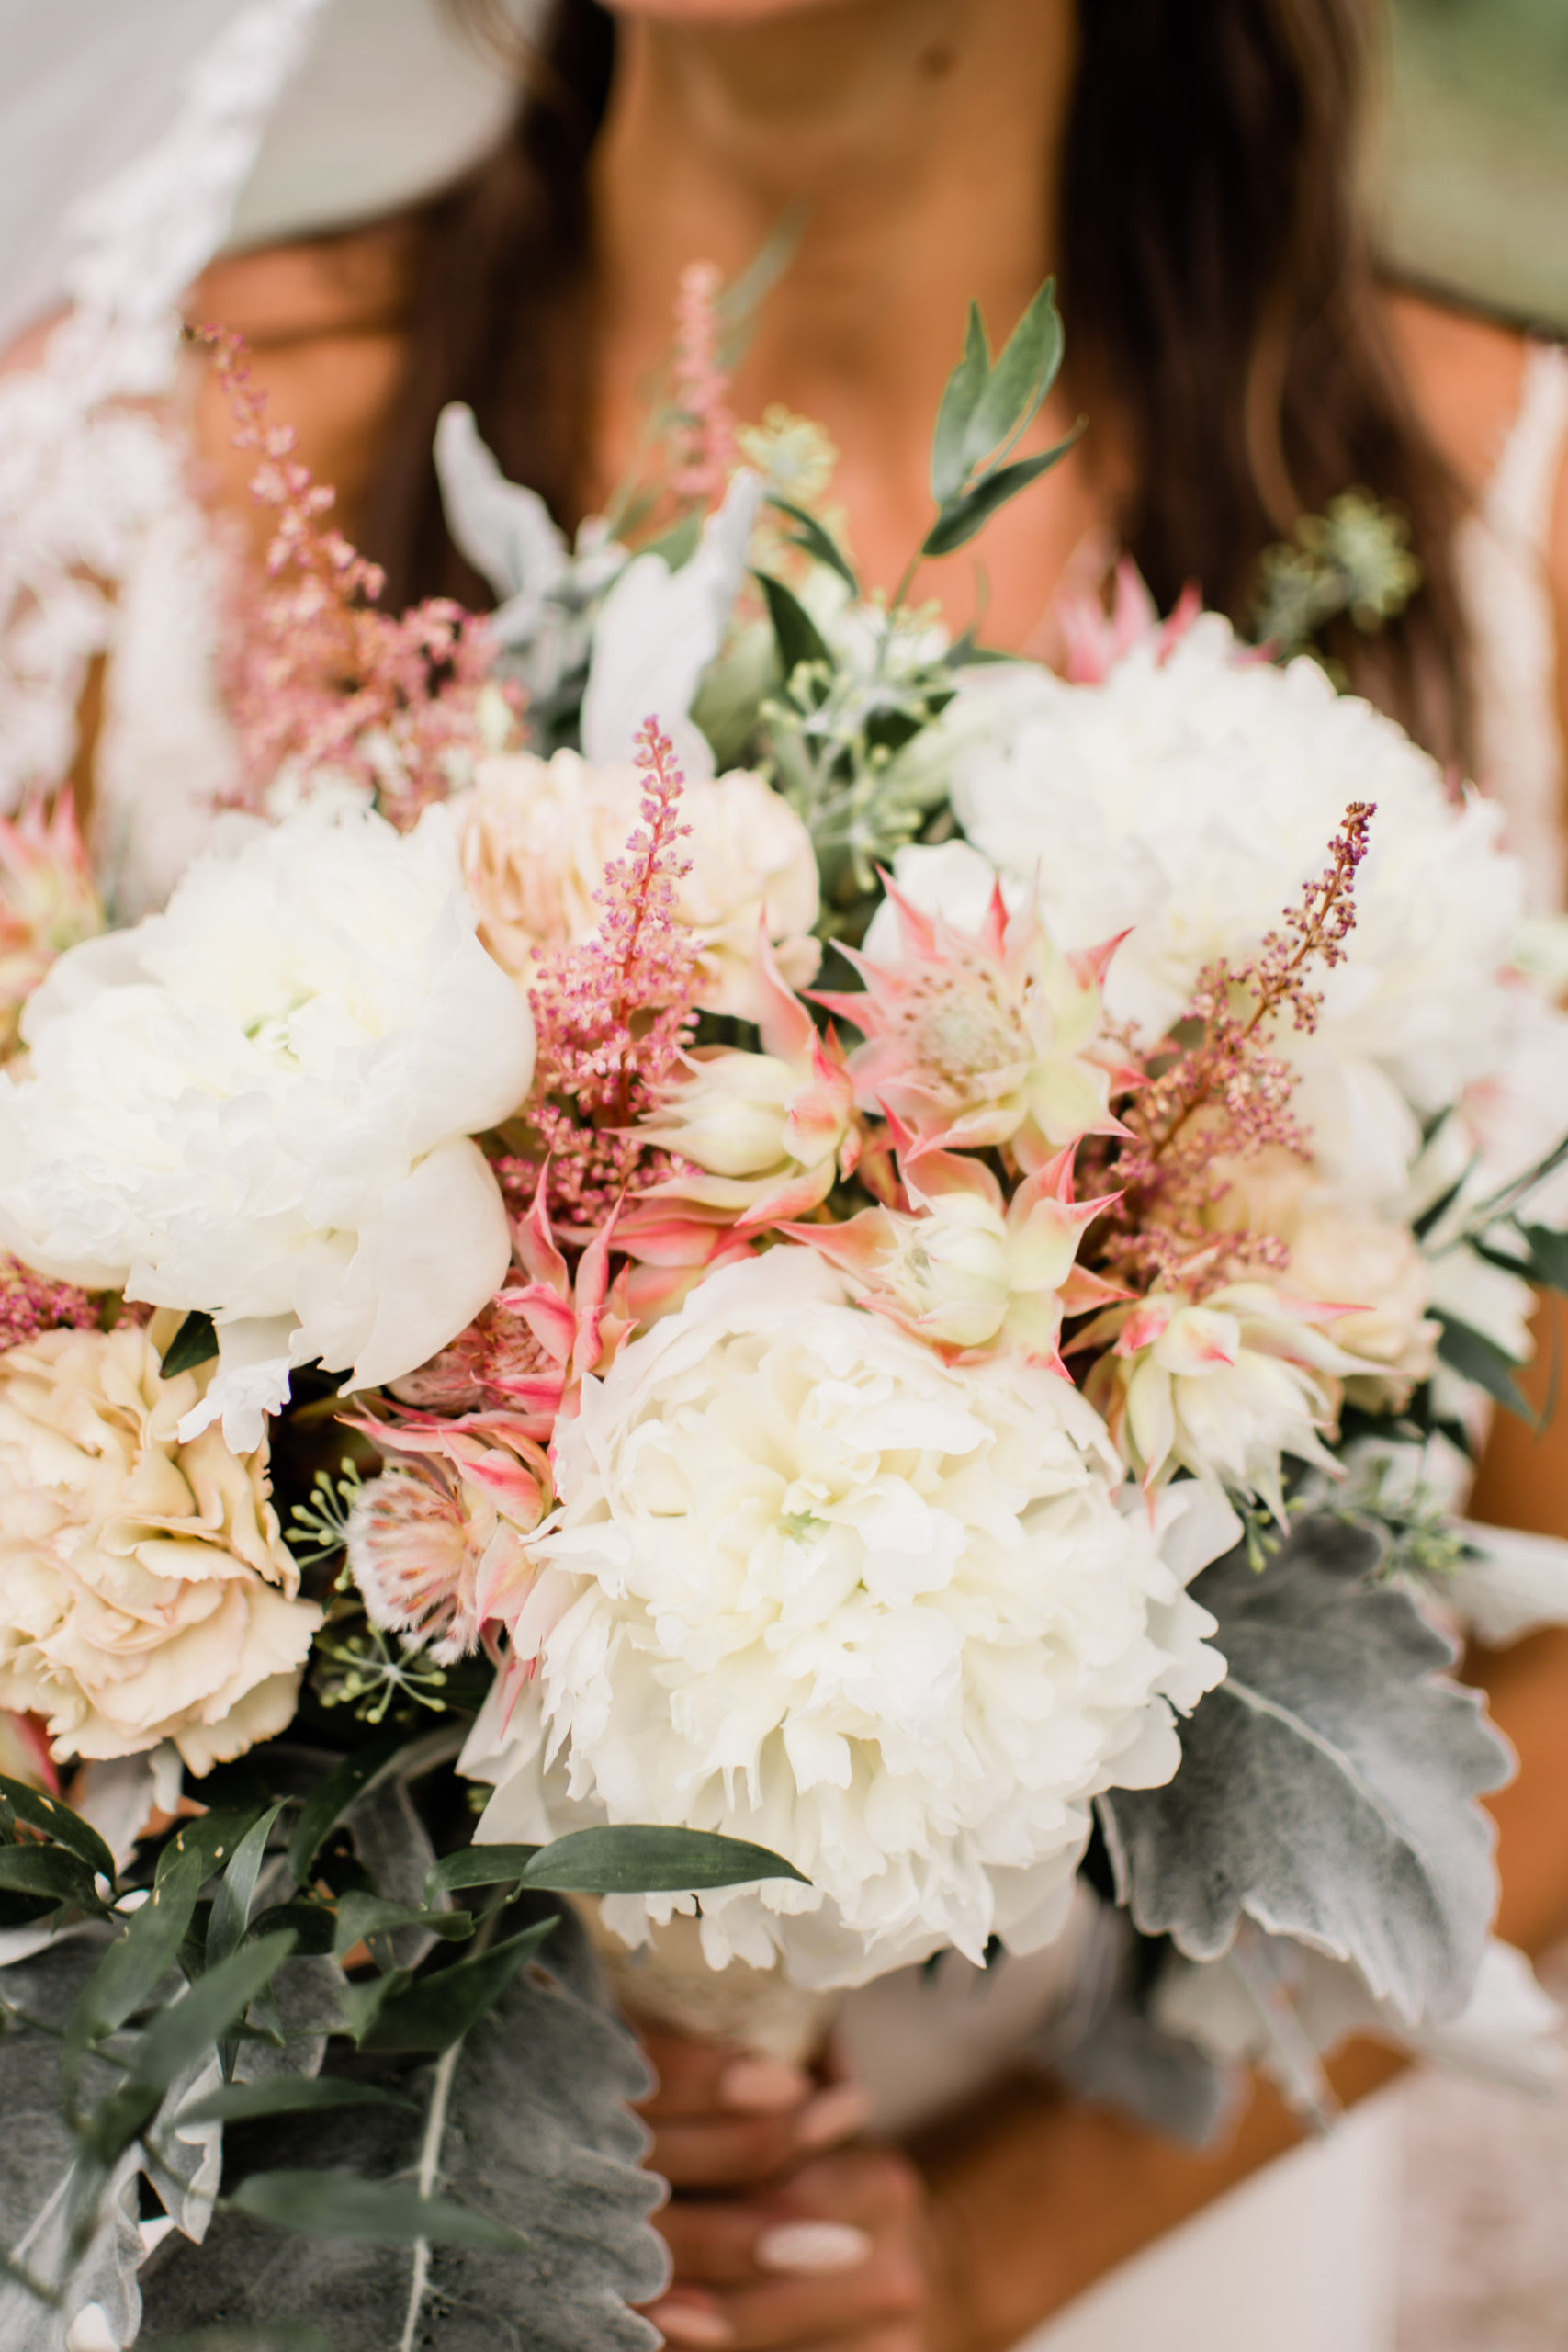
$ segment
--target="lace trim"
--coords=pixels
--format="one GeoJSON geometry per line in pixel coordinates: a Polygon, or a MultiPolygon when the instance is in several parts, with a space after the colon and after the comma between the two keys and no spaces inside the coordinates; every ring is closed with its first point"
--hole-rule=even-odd
{"type": "Polygon", "coordinates": [[[1557,650],[1547,554],[1554,491],[1568,443],[1568,352],[1538,345],[1529,354],[1517,417],[1479,511],[1462,524],[1456,541],[1459,583],[1472,635],[1479,779],[1507,811],[1507,842],[1525,863],[1527,893],[1533,912],[1558,912],[1568,899],[1568,835],[1564,808],[1564,751],[1556,704],[1557,650]]]}
{"type": "Polygon", "coordinates": [[[279,90],[300,59],[324,0],[254,0],[193,65],[176,120],[150,152],[77,207],[70,228],[75,248],[66,281],[74,304],[35,369],[0,379],[0,808],[11,807],[31,782],[55,780],[68,769],[76,746],[76,713],[90,662],[115,639],[114,586],[126,576],[149,521],[182,495],[180,457],[153,413],[120,404],[165,395],[175,378],[180,295],[219,247],[279,90]]]}

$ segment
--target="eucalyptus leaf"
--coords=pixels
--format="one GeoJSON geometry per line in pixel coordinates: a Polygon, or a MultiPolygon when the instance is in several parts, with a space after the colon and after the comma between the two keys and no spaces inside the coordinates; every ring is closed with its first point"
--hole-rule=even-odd
{"type": "Polygon", "coordinates": [[[1441,1310],[1435,1310],[1435,1318],[1442,1326],[1437,1351],[1440,1360],[1463,1378],[1480,1387],[1510,1410],[1528,1419],[1533,1419],[1530,1408],[1514,1378],[1518,1363],[1487,1336],[1441,1310]]]}
{"type": "Polygon", "coordinates": [[[1164,1788],[1114,1791],[1098,1800],[1120,1894],[1143,1934],[1168,1934],[1186,1957],[1207,1961],[1230,1949],[1244,1918],[1355,1963],[1374,1993],[1411,2022],[1445,2019],[1464,2007],[1481,1962],[1495,1892],[1491,1824],[1473,1800],[1506,1779],[1510,1760],[1471,1693],[1438,1677],[1454,1653],[1402,1591],[1371,1581],[1381,1548],[1371,1532],[1322,1516],[1303,1520],[1258,1572],[1240,1546],[1193,1581],[1192,1595],[1214,1613],[1228,1674],[1181,1726],[1182,1766],[1164,1788]]]}
{"type": "Polygon", "coordinates": [[[267,1838],[285,1801],[279,1799],[256,1820],[241,1838],[228,1862],[209,1917],[207,1939],[207,1958],[209,1967],[229,1957],[244,1937],[258,1879],[265,1860],[267,1838]]]}
{"type": "Polygon", "coordinates": [[[448,2201],[423,2197],[417,2190],[343,2173],[289,2169],[253,2175],[237,2188],[231,2201],[238,2211],[279,2226],[312,2234],[383,2244],[433,2244],[521,2250],[524,2241],[506,2224],[448,2201]]]}
{"type": "Polygon", "coordinates": [[[537,1845],[496,1843],[473,1844],[443,1858],[427,1871],[424,1886],[426,1903],[434,1903],[440,1894],[520,1882],[530,1862],[541,1849],[537,1845]]]}
{"type": "Polygon", "coordinates": [[[826,662],[831,666],[831,655],[814,621],[786,584],[768,574],[760,571],[752,573],[764,594],[783,674],[786,683],[801,662],[826,662]]]}
{"type": "Polygon", "coordinates": [[[304,1802],[289,1844],[288,1860],[297,1883],[309,1884],[311,1866],[325,1838],[371,1781],[387,1769],[407,1742],[405,1734],[389,1733],[368,1741],[329,1771],[304,1802]]]}
{"type": "Polygon", "coordinates": [[[44,1897],[56,1904],[73,1904],[91,1912],[104,1907],[95,1887],[93,1871],[73,1854],[62,1849],[30,1843],[0,1848],[0,1890],[44,1897]]]}
{"type": "Polygon", "coordinates": [[[419,2113],[417,2103],[378,2085],[331,2077],[310,2078],[278,2077],[262,2081],[227,2084],[183,2105],[175,2120],[181,2124],[208,2121],[226,2123],[247,2122],[297,2113],[315,2113],[340,2108],[390,2105],[419,2113]]]}
{"type": "Polygon", "coordinates": [[[1524,1225],[1519,1228],[1529,1252],[1529,1273],[1538,1283],[1568,1294],[1568,1235],[1539,1225],[1524,1225]]]}
{"type": "Polygon", "coordinates": [[[206,1859],[197,1847],[180,1852],[145,1902],[132,1914],[125,1930],[110,1947],[84,1994],[72,2027],[73,2038],[101,2035],[118,2028],[147,2001],[161,1980],[174,1965],[186,1936],[207,1871],[206,1859]]]}
{"type": "Polygon", "coordinates": [[[441,2052],[466,2035],[498,1999],[518,1971],[536,1954],[556,1922],[548,1917],[501,1943],[420,1977],[382,2002],[359,2038],[361,2048],[368,2052],[407,2053],[441,2052]]]}
{"type": "Polygon", "coordinates": [[[194,1311],[186,1316],[162,1358],[161,1369],[164,1379],[172,1379],[213,1359],[220,1353],[220,1343],[212,1317],[205,1312],[194,1311]]]}
{"type": "Polygon", "coordinates": [[[834,571],[857,600],[861,594],[858,579],[849,561],[831,536],[809,512],[783,498],[773,497],[767,503],[795,525],[795,533],[788,535],[792,543],[834,571]]]}
{"type": "Polygon", "coordinates": [[[17,1819],[23,1821],[82,1860],[91,1872],[103,1874],[113,1885],[116,1873],[113,1853],[96,1830],[78,1814],[51,1794],[0,1775],[0,1830],[11,1831],[17,1819]]]}
{"type": "Polygon", "coordinates": [[[990,368],[989,352],[978,303],[970,301],[963,355],[947,380],[933,430],[930,466],[931,492],[939,508],[944,508],[962,492],[971,466],[966,451],[973,422],[987,384],[990,368]]]}
{"type": "Polygon", "coordinates": [[[640,2165],[648,2136],[625,2102],[646,2095],[649,2078],[633,2040],[604,2007],[581,1928],[565,1920],[543,1955],[558,1976],[542,1982],[533,1970],[513,1979],[491,2014],[437,2063],[396,2076],[396,2086],[422,2102],[418,2116],[386,2106],[261,2119],[231,2129],[227,2197],[243,2200],[246,2177],[282,2171],[347,2172],[407,2191],[416,2188],[496,2223],[525,2243],[517,2247],[367,2243],[285,2233],[241,2211],[220,2210],[199,2251],[171,2235],[149,2260],[142,2280],[149,2335],[215,2325],[258,2330],[308,2311],[338,2352],[387,2352],[400,2343],[439,2352],[655,2352],[653,2328],[626,2306],[657,2295],[668,2278],[664,2254],[646,2218],[661,2190],[640,2165]]]}
{"type": "Polygon", "coordinates": [[[713,1833],[654,1825],[614,1825],[572,1831],[536,1851],[522,1871],[524,1883],[554,1891],[601,1894],[660,1892],[690,1892],[774,1879],[808,1883],[795,1867],[762,1846],[713,1833]]]}
{"type": "Polygon", "coordinates": [[[446,1940],[465,1940],[473,1935],[475,1923],[471,1914],[456,1910],[442,1911],[389,1902],[353,1890],[343,1898],[338,1908],[333,1949],[340,1959],[360,1942],[389,1935],[395,1929],[416,1927],[446,1940]]]}
{"type": "Polygon", "coordinates": [[[974,486],[945,503],[921,545],[921,556],[934,559],[955,551],[975,537],[1001,507],[1061,459],[1074,445],[1082,429],[1080,424],[1050,450],[1001,466],[981,477],[974,486]]]}
{"type": "Polygon", "coordinates": [[[970,416],[964,442],[964,478],[1004,443],[1015,440],[1034,418],[1059,371],[1064,347],[1062,322],[1055,302],[1055,281],[1048,279],[1029,305],[992,368],[970,416]]]}

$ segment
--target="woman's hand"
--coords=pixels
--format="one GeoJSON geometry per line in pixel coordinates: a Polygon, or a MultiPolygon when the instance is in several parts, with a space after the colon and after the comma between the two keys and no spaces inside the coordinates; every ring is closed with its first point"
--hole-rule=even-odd
{"type": "Polygon", "coordinates": [[[671,2344],[701,2352],[783,2352],[806,2345],[828,2352],[931,2352],[933,2301],[931,2229],[919,2175],[898,2151],[851,2143],[865,2120],[866,2102],[858,2086],[841,2081],[823,2085],[803,2070],[728,2048],[650,2033],[646,2044],[660,2086],[640,2109],[656,2137],[647,2163],[672,2183],[672,2202],[653,2220],[672,2251],[674,2283],[648,2313],[671,2344]]]}

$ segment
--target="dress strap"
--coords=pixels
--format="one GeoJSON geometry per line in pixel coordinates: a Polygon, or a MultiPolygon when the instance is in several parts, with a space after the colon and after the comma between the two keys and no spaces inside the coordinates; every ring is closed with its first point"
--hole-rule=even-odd
{"type": "Polygon", "coordinates": [[[1568,351],[1539,343],[1528,351],[1518,410],[1485,492],[1457,534],[1456,563],[1471,638],[1478,781],[1506,810],[1508,844],[1524,860],[1527,898],[1534,913],[1560,912],[1568,899],[1568,812],[1564,807],[1564,750],[1558,715],[1556,629],[1547,559],[1555,492],[1568,442],[1568,351]]]}

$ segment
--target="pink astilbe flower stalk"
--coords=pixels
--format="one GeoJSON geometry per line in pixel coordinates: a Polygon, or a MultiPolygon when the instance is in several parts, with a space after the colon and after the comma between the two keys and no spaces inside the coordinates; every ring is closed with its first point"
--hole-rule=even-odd
{"type": "Polygon", "coordinates": [[[14,820],[0,820],[0,1060],[15,1048],[22,1010],[57,956],[70,947],[104,931],[106,917],[85,848],[71,791],[62,788],[51,798],[39,793],[27,801],[14,820]]]}
{"type": "Polygon", "coordinates": [[[385,576],[323,520],[335,498],[296,456],[293,429],[267,423],[265,396],[250,380],[243,340],[232,333],[204,326],[193,338],[209,350],[235,414],[234,446],[257,453],[251,492],[276,515],[265,561],[268,587],[239,608],[228,686],[249,798],[255,801],[285,771],[298,777],[304,793],[324,775],[372,792],[392,822],[408,825],[431,800],[445,797],[478,734],[477,701],[493,663],[493,647],[484,624],[450,599],[429,599],[397,618],[376,610],[385,576]]]}
{"type": "Polygon", "coordinates": [[[998,887],[977,934],[922,913],[883,877],[899,920],[902,951],[897,963],[878,964],[847,948],[843,950],[866,984],[863,995],[814,994],[813,1000],[861,1028],[867,1041],[849,1057],[857,1102],[864,1109],[883,1108],[909,1127],[920,1150],[1005,1148],[1025,1172],[1036,1170],[1087,1135],[1119,1136],[1125,1131],[1110,1106],[1111,1095],[1141,1079],[1104,1029],[1100,982],[1117,941],[1089,954],[1064,956],[1045,933],[1033,899],[1010,917],[998,887]]]}
{"type": "Polygon", "coordinates": [[[0,1352],[25,1344],[46,1331],[65,1329],[91,1330],[100,1328],[99,1304],[86,1292],[71,1283],[50,1280],[9,1256],[0,1256],[0,1352]]]}
{"type": "Polygon", "coordinates": [[[602,917],[590,938],[546,955],[530,991],[537,1036],[535,1096],[526,1116],[540,1147],[536,1163],[518,1163],[510,1171],[514,1185],[525,1170],[531,1184],[543,1177],[550,1224],[584,1238],[600,1230],[629,1188],[669,1173],[669,1161],[640,1125],[665,1094],[692,1032],[701,948],[677,920],[677,887],[688,865],[680,845],[688,831],[679,814],[682,777],[670,741],[649,718],[637,736],[637,763],[645,779],[640,822],[595,895],[602,917]]]}
{"type": "Polygon", "coordinates": [[[1301,901],[1265,939],[1257,956],[1235,967],[1220,962],[1205,969],[1180,1027],[1195,1030],[1197,1037],[1152,1075],[1126,1112],[1127,1138],[1117,1154],[1114,1171],[1122,1193],[1103,1258],[1108,1272],[1142,1289],[1150,1279],[1182,1280],[1201,1293],[1248,1270],[1280,1272],[1289,1257],[1282,1241],[1242,1229],[1215,1238],[1210,1213],[1230,1185],[1225,1165],[1276,1148],[1310,1159],[1311,1145],[1291,1112],[1295,1073],[1287,1059],[1267,1049],[1283,1018],[1299,1033],[1314,1029],[1323,1000],[1310,981],[1313,969],[1340,964],[1355,921],[1354,881],[1366,850],[1373,806],[1357,801],[1349,806],[1323,874],[1303,888],[1301,901]]]}
{"type": "Polygon", "coordinates": [[[737,460],[736,427],[728,401],[730,375],[720,360],[720,321],[717,304],[722,283],[720,272],[713,263],[698,261],[682,270],[676,305],[676,333],[672,365],[674,416],[672,488],[679,498],[710,505],[719,501],[737,460]]]}

